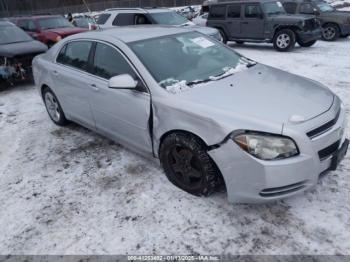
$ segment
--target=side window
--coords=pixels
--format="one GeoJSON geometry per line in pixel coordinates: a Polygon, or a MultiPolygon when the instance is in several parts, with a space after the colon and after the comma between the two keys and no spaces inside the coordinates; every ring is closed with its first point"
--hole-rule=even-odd
{"type": "Polygon", "coordinates": [[[245,17],[248,18],[261,18],[262,16],[261,10],[259,5],[253,4],[255,5],[246,5],[245,8],[245,17]]]}
{"type": "Polygon", "coordinates": [[[105,13],[103,14],[101,14],[98,18],[96,22],[98,25],[104,25],[107,21],[111,15],[112,14],[105,13]]]}
{"type": "Polygon", "coordinates": [[[117,15],[112,24],[115,26],[121,26],[134,25],[135,23],[135,14],[131,13],[121,13],[117,15]]]}
{"type": "Polygon", "coordinates": [[[138,25],[143,24],[151,24],[147,17],[143,14],[136,14],[134,20],[134,24],[138,25]]]}
{"type": "Polygon", "coordinates": [[[228,11],[227,16],[230,18],[240,18],[241,6],[237,4],[233,5],[228,6],[228,11]]]}
{"type": "Polygon", "coordinates": [[[35,32],[36,31],[36,27],[34,22],[31,20],[21,20],[18,22],[18,26],[24,30],[27,31],[35,32]]]}
{"type": "Polygon", "coordinates": [[[88,63],[90,51],[92,44],[91,42],[85,41],[78,41],[76,42],[72,42],[67,44],[60,52],[57,58],[57,62],[85,71],[88,71],[88,63]]]}
{"type": "Polygon", "coordinates": [[[300,9],[300,13],[303,14],[312,14],[314,13],[314,9],[312,4],[310,3],[303,3],[302,5],[301,3],[300,9]]]}
{"type": "Polygon", "coordinates": [[[226,13],[226,6],[224,5],[220,5],[222,6],[211,6],[210,9],[209,14],[209,18],[216,19],[225,19],[226,13]]]}
{"type": "Polygon", "coordinates": [[[110,79],[111,77],[116,76],[122,74],[129,74],[135,79],[137,78],[135,72],[123,56],[115,49],[108,45],[97,43],[96,47],[94,60],[93,67],[93,73],[96,75],[106,79],[110,79]]]}
{"type": "Polygon", "coordinates": [[[285,2],[287,3],[283,3],[283,6],[285,10],[288,14],[295,14],[296,12],[297,7],[297,3],[291,2],[285,2]]]}

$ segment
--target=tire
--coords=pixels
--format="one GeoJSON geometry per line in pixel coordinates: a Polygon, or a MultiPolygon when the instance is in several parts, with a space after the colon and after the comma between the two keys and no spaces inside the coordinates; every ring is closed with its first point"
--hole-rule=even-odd
{"type": "Polygon", "coordinates": [[[340,36],[340,34],[339,27],[335,24],[327,24],[323,26],[322,35],[322,39],[326,41],[333,41],[337,40],[340,36]]]}
{"type": "Polygon", "coordinates": [[[295,33],[292,30],[288,29],[282,29],[278,31],[277,31],[274,37],[273,42],[274,48],[278,51],[282,52],[286,52],[289,51],[295,47],[296,39],[295,33]]]}
{"type": "Polygon", "coordinates": [[[228,39],[227,38],[226,34],[225,33],[222,29],[218,29],[222,39],[222,43],[227,44],[228,39]]]}
{"type": "Polygon", "coordinates": [[[217,167],[206,151],[205,146],[198,138],[192,135],[181,133],[173,133],[165,138],[161,145],[160,152],[160,158],[162,166],[169,181],[176,186],[189,193],[198,196],[208,196],[219,188],[222,183],[221,177],[217,167]]]}
{"type": "Polygon", "coordinates": [[[64,126],[68,124],[68,120],[66,118],[59,102],[56,96],[50,88],[46,87],[43,91],[43,98],[46,109],[49,115],[49,116],[54,123],[59,126],[64,126]]]}
{"type": "Polygon", "coordinates": [[[310,47],[314,45],[317,41],[318,40],[315,40],[307,42],[303,42],[300,40],[297,41],[300,46],[303,47],[310,47]]]}
{"type": "Polygon", "coordinates": [[[235,41],[236,43],[240,45],[244,44],[244,41],[235,41]]]}

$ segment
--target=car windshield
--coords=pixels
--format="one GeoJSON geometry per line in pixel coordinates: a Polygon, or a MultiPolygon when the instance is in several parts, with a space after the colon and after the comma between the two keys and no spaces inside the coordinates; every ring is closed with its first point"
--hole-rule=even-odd
{"type": "Polygon", "coordinates": [[[334,11],[334,8],[327,3],[319,2],[321,3],[317,3],[317,5],[321,12],[330,12],[334,11]]]}
{"type": "Polygon", "coordinates": [[[266,15],[269,16],[284,14],[286,14],[286,13],[281,3],[282,2],[268,2],[263,4],[263,9],[266,15]]]}
{"type": "Polygon", "coordinates": [[[51,18],[39,19],[39,24],[42,30],[51,29],[62,28],[73,27],[73,26],[69,21],[62,17],[55,17],[51,18]]]}
{"type": "Polygon", "coordinates": [[[173,93],[177,93],[193,86],[206,82],[215,81],[238,72],[246,69],[256,63],[243,57],[236,53],[231,49],[199,33],[193,32],[191,33],[180,34],[151,39],[143,40],[130,43],[130,47],[143,63],[158,83],[164,88],[173,93]]]}
{"type": "Polygon", "coordinates": [[[79,27],[86,28],[84,27],[88,28],[89,26],[89,24],[94,24],[94,21],[92,19],[88,18],[76,18],[74,19],[75,21],[75,25],[79,27]]]}
{"type": "Polygon", "coordinates": [[[0,44],[9,44],[11,43],[26,42],[34,40],[26,33],[21,29],[13,25],[0,25],[0,44]]]}
{"type": "Polygon", "coordinates": [[[185,17],[180,15],[173,11],[169,11],[171,12],[163,12],[155,13],[151,12],[150,15],[154,21],[158,24],[171,25],[182,25],[188,22],[190,22],[185,17]]]}

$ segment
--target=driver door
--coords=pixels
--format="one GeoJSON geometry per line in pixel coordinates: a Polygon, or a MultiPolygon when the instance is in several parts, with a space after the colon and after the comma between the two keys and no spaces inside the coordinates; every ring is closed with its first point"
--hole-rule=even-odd
{"type": "Polygon", "coordinates": [[[149,129],[150,107],[150,95],[144,87],[145,91],[137,89],[111,89],[108,84],[111,77],[123,74],[128,74],[141,83],[138,76],[133,67],[122,53],[114,47],[108,44],[97,42],[95,47],[92,72],[95,76],[93,83],[91,85],[94,91],[90,97],[90,102],[96,124],[97,130],[116,140],[145,152],[152,152],[152,147],[149,129]]]}

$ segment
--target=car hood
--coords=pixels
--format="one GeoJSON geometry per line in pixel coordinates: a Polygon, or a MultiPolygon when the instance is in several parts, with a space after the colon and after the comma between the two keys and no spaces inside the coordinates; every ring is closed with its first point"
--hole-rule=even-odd
{"type": "Polygon", "coordinates": [[[325,12],[321,13],[320,17],[330,17],[343,18],[345,19],[350,17],[350,11],[342,11],[334,10],[336,11],[329,12],[325,12]]]}
{"type": "Polygon", "coordinates": [[[75,34],[88,31],[87,29],[83,28],[73,27],[71,28],[67,27],[69,28],[64,28],[48,29],[44,31],[47,32],[52,32],[57,34],[61,36],[66,36],[75,34]]]}
{"type": "Polygon", "coordinates": [[[214,28],[207,27],[195,26],[191,26],[191,28],[203,34],[210,35],[210,36],[214,35],[218,33],[218,30],[214,28]]]}
{"type": "Polygon", "coordinates": [[[47,48],[47,46],[42,43],[38,41],[32,40],[34,41],[22,42],[0,45],[0,56],[8,57],[9,58],[21,55],[32,54],[36,54],[46,52],[47,48]]]}
{"type": "MultiPolygon", "coordinates": [[[[248,69],[217,81],[213,81],[202,85],[195,86],[189,90],[177,94],[178,98],[189,103],[185,103],[188,105],[192,104],[202,109],[209,108],[204,114],[218,114],[223,111],[225,116],[236,115],[261,121],[267,121],[278,124],[283,124],[289,122],[295,122],[294,118],[299,122],[307,121],[329,110],[333,103],[334,95],[329,89],[314,81],[285,72],[265,65],[258,64],[248,69]]],[[[219,114],[212,117],[220,118],[219,114]]]]}

